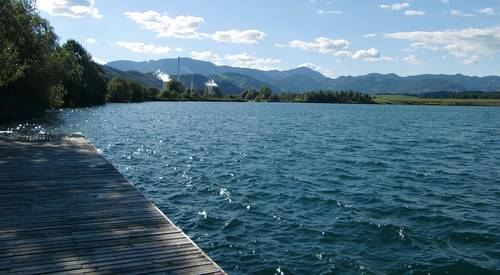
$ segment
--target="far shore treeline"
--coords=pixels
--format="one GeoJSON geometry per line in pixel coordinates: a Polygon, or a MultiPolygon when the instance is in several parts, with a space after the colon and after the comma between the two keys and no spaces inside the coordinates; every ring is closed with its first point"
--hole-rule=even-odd
{"type": "Polygon", "coordinates": [[[174,80],[168,81],[163,91],[150,87],[144,87],[132,81],[115,77],[109,81],[107,91],[106,101],[120,103],[154,101],[226,101],[243,102],[247,101],[268,102],[299,102],[322,103],[336,103],[369,104],[374,103],[371,96],[369,95],[351,91],[347,92],[341,91],[315,91],[303,93],[285,93],[273,94],[271,89],[267,86],[263,86],[259,90],[255,89],[250,89],[246,90],[239,95],[232,94],[223,96],[218,87],[202,90],[191,89],[186,89],[180,81],[174,80]]]}
{"type": "Polygon", "coordinates": [[[83,107],[101,105],[110,102],[175,101],[280,101],[358,103],[373,103],[371,96],[355,92],[318,91],[299,94],[273,94],[270,88],[266,86],[258,90],[248,90],[239,95],[223,95],[218,87],[212,87],[203,91],[185,89],[181,82],[174,79],[167,82],[163,91],[150,87],[145,87],[135,82],[117,77],[108,80],[101,67],[92,60],[92,56],[76,40],[68,40],[61,45],[58,38],[49,22],[38,14],[35,2],[31,0],[2,0],[0,4],[0,119],[32,116],[48,108],[83,107]]]}

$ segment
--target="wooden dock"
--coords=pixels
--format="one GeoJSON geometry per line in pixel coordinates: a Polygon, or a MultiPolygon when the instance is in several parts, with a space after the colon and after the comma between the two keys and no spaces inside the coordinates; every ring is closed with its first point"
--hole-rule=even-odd
{"type": "Polygon", "coordinates": [[[164,215],[153,203],[149,201],[104,158],[88,140],[79,135],[21,135],[12,134],[0,134],[0,274],[110,274],[225,274],[223,270],[202,251],[199,247],[164,215]]]}

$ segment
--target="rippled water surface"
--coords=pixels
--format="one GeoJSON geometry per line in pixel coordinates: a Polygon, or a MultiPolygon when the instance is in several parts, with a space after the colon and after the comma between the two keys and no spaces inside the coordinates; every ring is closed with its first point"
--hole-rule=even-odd
{"type": "Polygon", "coordinates": [[[482,107],[387,106],[318,104],[190,103],[143,103],[139,104],[110,104],[103,107],[50,113],[37,130],[54,131],[79,131],[91,139],[107,158],[150,199],[154,202],[228,272],[248,274],[395,273],[467,274],[500,272],[500,109],[482,107]]]}

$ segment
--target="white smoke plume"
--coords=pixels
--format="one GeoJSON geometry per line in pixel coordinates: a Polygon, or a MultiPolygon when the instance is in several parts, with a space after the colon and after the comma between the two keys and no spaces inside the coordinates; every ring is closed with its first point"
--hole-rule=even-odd
{"type": "Polygon", "coordinates": [[[210,87],[218,87],[217,83],[212,79],[211,79],[205,83],[205,86],[210,87]]]}
{"type": "Polygon", "coordinates": [[[155,74],[157,78],[158,79],[164,81],[162,82],[166,82],[170,81],[170,76],[168,74],[164,73],[161,70],[157,70],[155,73],[155,74]]]}

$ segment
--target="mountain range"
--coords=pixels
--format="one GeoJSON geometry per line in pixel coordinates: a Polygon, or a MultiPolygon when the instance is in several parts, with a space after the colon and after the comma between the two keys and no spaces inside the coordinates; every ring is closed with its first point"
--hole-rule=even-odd
{"type": "MultiPolygon", "coordinates": [[[[256,69],[217,65],[210,62],[197,60],[189,58],[180,58],[180,79],[187,88],[192,86],[197,89],[204,89],[206,82],[213,79],[224,94],[238,94],[246,89],[253,88],[258,89],[265,85],[270,86],[274,92],[301,92],[324,89],[339,90],[353,90],[361,92],[374,94],[381,93],[410,94],[418,94],[435,91],[500,91],[500,76],[489,76],[481,77],[458,74],[454,75],[436,74],[425,74],[405,77],[394,74],[380,74],[376,73],[360,76],[341,76],[337,78],[330,78],[312,69],[305,67],[282,71],[276,70],[265,71],[256,69]]],[[[177,58],[171,58],[138,62],[125,60],[114,61],[103,65],[103,69],[108,77],[118,76],[138,82],[144,85],[161,89],[163,84],[158,78],[156,72],[162,72],[174,77],[177,73],[177,58]]]]}

